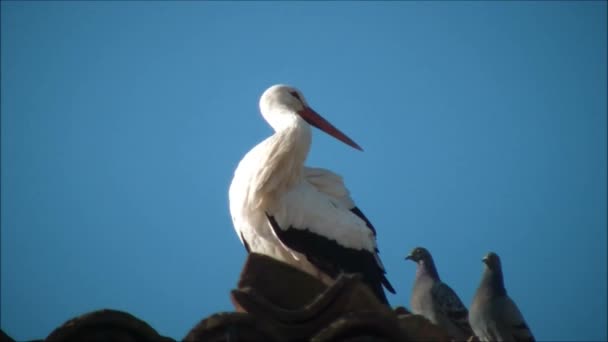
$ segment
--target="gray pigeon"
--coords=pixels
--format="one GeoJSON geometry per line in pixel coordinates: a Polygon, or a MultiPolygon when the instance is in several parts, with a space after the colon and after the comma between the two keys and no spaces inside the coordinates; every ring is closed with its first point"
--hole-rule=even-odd
{"type": "Polygon", "coordinates": [[[497,254],[490,252],[482,259],[485,265],[480,284],[474,297],[469,315],[469,321],[476,336],[482,341],[535,341],[535,340],[521,313],[514,302],[509,297],[504,286],[503,276],[500,259],[497,254]]]}
{"type": "Polygon", "coordinates": [[[467,340],[473,333],[467,319],[468,311],[455,292],[447,285],[441,281],[433,261],[431,254],[424,248],[416,246],[406,258],[417,263],[417,269],[415,281],[411,297],[411,309],[414,314],[422,315],[433,323],[443,328],[454,338],[461,340],[467,340]]]}

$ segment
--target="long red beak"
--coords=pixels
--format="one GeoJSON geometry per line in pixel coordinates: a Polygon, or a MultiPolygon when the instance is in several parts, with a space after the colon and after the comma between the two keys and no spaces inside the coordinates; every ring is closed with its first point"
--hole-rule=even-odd
{"type": "Polygon", "coordinates": [[[315,127],[323,131],[348,145],[363,152],[363,150],[361,147],[338,129],[317,113],[312,109],[306,106],[304,109],[298,112],[298,113],[306,122],[315,127]]]}

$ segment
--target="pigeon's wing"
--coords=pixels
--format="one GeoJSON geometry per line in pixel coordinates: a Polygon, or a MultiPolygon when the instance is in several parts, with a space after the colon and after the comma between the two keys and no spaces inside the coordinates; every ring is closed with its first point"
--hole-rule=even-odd
{"type": "Polygon", "coordinates": [[[501,313],[500,318],[503,328],[507,331],[503,334],[507,334],[516,341],[534,342],[535,339],[523,316],[514,301],[506,295],[505,297],[498,298],[495,304],[501,313]]]}
{"type": "Polygon", "coordinates": [[[471,336],[473,333],[468,321],[468,311],[456,293],[446,284],[442,282],[436,282],[432,288],[431,292],[433,300],[439,311],[455,325],[462,329],[463,333],[471,336]]]}

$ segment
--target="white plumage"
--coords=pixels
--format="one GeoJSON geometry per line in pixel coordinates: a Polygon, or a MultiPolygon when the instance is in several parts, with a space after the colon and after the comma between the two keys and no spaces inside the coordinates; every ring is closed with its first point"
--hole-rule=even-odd
{"type": "Polygon", "coordinates": [[[275,134],[267,138],[246,154],[237,167],[229,192],[230,210],[236,232],[248,251],[264,254],[285,262],[316,276],[327,283],[341,272],[361,273],[382,301],[386,301],[381,284],[392,290],[384,275],[384,269],[378,257],[374,228],[356,207],[340,176],[326,169],[304,167],[312,139],[311,124],[355,148],[360,149],[358,145],[311,109],[297,89],[283,85],[275,85],[266,90],[260,100],[260,109],[264,117],[275,130],[275,134]]]}

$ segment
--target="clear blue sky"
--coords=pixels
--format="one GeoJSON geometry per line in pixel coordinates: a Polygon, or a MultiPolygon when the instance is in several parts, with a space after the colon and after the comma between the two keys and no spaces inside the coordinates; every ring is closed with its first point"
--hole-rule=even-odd
{"type": "Polygon", "coordinates": [[[392,305],[408,305],[415,265],[402,259],[414,246],[425,246],[433,253],[442,278],[469,304],[480,279],[483,255],[492,249],[502,257],[507,288],[539,340],[606,340],[607,267],[606,196],[607,59],[606,2],[325,2],[303,3],[132,2],[1,2],[1,183],[1,328],[18,340],[42,338],[69,318],[95,309],[110,308],[129,311],[169,337],[181,338],[201,319],[215,312],[233,310],[228,294],[235,285],[246,253],[233,230],[226,195],[235,167],[245,152],[273,132],[258,113],[258,98],[270,84],[287,83],[300,88],[312,106],[366,149],[362,153],[317,132],[307,164],[329,168],[343,175],[357,203],[376,226],[381,255],[398,294],[388,297],[392,305]]]}

